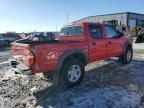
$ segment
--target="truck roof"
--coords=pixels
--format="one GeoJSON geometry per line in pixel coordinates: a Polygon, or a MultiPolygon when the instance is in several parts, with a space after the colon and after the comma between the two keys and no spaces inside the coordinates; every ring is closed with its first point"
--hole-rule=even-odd
{"type": "Polygon", "coordinates": [[[73,22],[65,25],[63,26],[70,26],[77,25],[81,26],[85,24],[103,24],[98,22],[97,23],[91,22],[73,22]]]}

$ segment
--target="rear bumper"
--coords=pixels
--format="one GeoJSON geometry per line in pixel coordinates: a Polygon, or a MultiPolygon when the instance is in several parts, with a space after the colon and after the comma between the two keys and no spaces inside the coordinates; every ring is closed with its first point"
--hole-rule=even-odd
{"type": "Polygon", "coordinates": [[[32,73],[30,69],[28,67],[14,59],[10,59],[9,61],[11,68],[11,70],[15,72],[16,73],[27,75],[32,75],[32,73]]]}

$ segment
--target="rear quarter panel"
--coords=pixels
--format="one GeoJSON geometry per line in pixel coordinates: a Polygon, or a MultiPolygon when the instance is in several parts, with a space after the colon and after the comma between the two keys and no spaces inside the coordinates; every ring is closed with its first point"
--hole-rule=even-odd
{"type": "Polygon", "coordinates": [[[27,56],[27,52],[29,49],[29,45],[27,44],[23,44],[14,42],[11,44],[12,48],[11,46],[11,51],[13,58],[20,62],[25,64],[26,66],[30,67],[27,60],[28,60],[27,56]]]}
{"type": "Polygon", "coordinates": [[[63,54],[64,54],[65,51],[72,49],[79,49],[83,50],[88,56],[88,46],[87,42],[67,42],[65,43],[48,44],[36,45],[35,45],[31,47],[31,48],[35,55],[35,59],[36,63],[31,67],[32,71],[36,73],[39,72],[52,72],[56,71],[57,66],[58,62],[63,54]]]}

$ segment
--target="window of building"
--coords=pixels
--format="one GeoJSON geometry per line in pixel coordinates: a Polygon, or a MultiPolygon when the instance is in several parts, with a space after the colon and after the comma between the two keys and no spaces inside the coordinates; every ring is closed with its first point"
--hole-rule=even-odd
{"type": "Polygon", "coordinates": [[[102,23],[115,27],[118,25],[118,21],[116,20],[112,20],[108,21],[105,21],[102,23]]]}
{"type": "Polygon", "coordinates": [[[101,32],[101,27],[98,25],[89,25],[89,30],[90,36],[94,39],[99,39],[103,38],[102,31],[101,32]]]}
{"type": "Polygon", "coordinates": [[[136,19],[129,19],[129,26],[130,28],[135,27],[136,27],[136,19]]]}
{"type": "Polygon", "coordinates": [[[138,20],[137,22],[137,26],[140,27],[144,27],[144,20],[138,20]]]}
{"type": "Polygon", "coordinates": [[[117,36],[118,35],[115,29],[109,26],[105,26],[106,36],[108,38],[112,38],[117,36]]]}

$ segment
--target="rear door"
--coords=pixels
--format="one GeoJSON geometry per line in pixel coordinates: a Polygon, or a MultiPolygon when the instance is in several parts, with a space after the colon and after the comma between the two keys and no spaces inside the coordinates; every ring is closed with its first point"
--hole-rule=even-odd
{"type": "Polygon", "coordinates": [[[94,62],[98,60],[104,59],[106,56],[106,39],[104,37],[102,26],[103,25],[97,24],[90,24],[88,25],[89,31],[89,58],[90,62],[94,62]]]}
{"type": "Polygon", "coordinates": [[[107,42],[107,57],[111,57],[118,56],[122,53],[123,45],[123,41],[122,37],[118,37],[118,34],[116,30],[112,27],[108,25],[105,26],[105,31],[106,35],[105,33],[106,36],[105,36],[107,40],[106,44],[107,42]]]}

